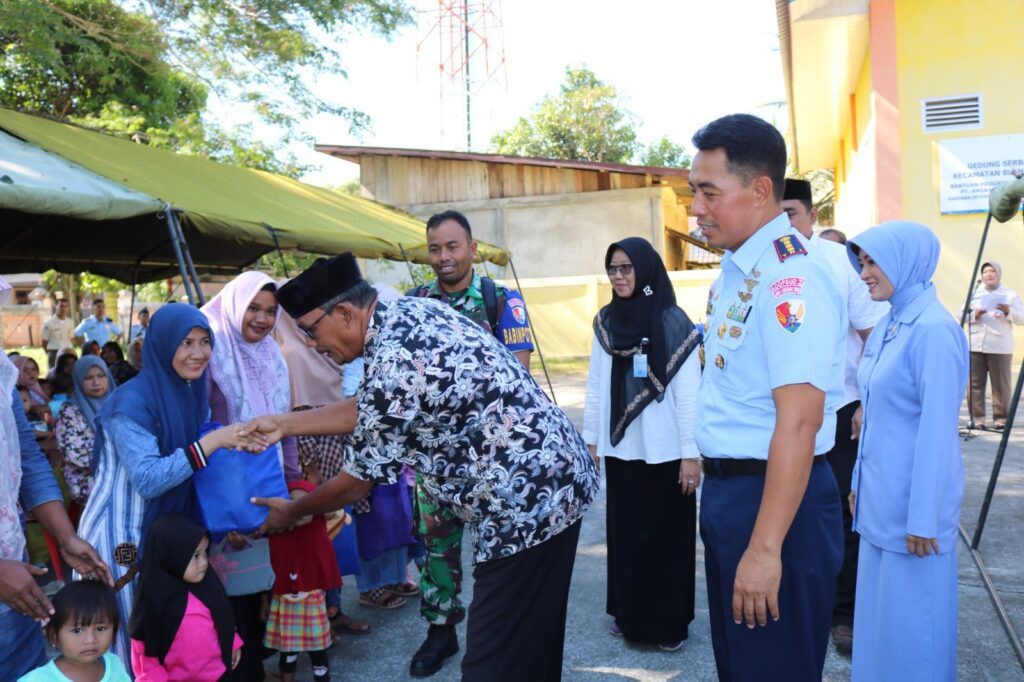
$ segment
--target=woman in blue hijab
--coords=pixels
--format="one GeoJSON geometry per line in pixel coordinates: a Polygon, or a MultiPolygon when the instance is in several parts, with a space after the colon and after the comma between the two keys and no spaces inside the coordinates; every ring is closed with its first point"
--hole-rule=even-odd
{"type": "Polygon", "coordinates": [[[848,256],[875,300],[891,302],[890,312],[875,327],[866,344],[858,375],[862,399],[860,445],[850,499],[854,528],[861,536],[854,621],[853,680],[955,680],[957,668],[957,530],[962,499],[963,473],[957,426],[967,381],[968,349],[964,332],[938,300],[931,280],[939,260],[939,239],[925,226],[910,222],[894,221],[869,229],[848,243],[848,256]]]}
{"type": "Polygon", "coordinates": [[[69,399],[63,402],[55,423],[54,432],[62,458],[62,472],[75,507],[69,510],[69,515],[75,524],[87,501],[92,483],[91,462],[95,439],[95,421],[100,410],[115,388],[116,384],[106,363],[97,356],[86,356],[76,363],[71,373],[74,389],[69,399]]]}
{"type": "MultiPolygon", "coordinates": [[[[238,424],[222,428],[199,438],[200,427],[209,418],[206,373],[212,351],[213,337],[206,317],[196,308],[182,304],[164,306],[152,317],[143,351],[143,370],[132,380],[117,388],[100,410],[96,422],[96,441],[92,464],[94,485],[80,523],[79,534],[93,544],[102,558],[109,563],[119,590],[117,596],[122,622],[127,623],[132,610],[134,583],[130,569],[137,559],[141,540],[152,521],[165,513],[190,511],[192,473],[206,466],[206,454],[220,448],[241,448],[244,444],[238,437],[238,424]]],[[[127,628],[120,628],[114,646],[115,652],[130,666],[130,651],[127,628]]]]}

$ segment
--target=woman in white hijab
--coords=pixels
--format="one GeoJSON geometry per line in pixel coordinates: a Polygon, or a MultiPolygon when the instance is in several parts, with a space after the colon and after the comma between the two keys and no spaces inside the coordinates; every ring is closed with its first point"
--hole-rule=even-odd
{"type": "MultiPolygon", "coordinates": [[[[290,389],[288,368],[272,335],[280,316],[276,297],[277,285],[267,274],[248,270],[238,276],[201,309],[209,321],[214,336],[213,353],[209,367],[209,401],[213,420],[226,424],[247,421],[259,416],[284,412],[290,408],[290,389]]],[[[262,647],[264,624],[261,618],[261,593],[231,597],[237,628],[245,643],[239,665],[228,673],[227,679],[259,682],[264,679],[262,660],[267,652],[262,647]]],[[[290,437],[280,442],[279,453],[286,480],[300,478],[295,439],[290,437]]],[[[246,540],[232,532],[228,538],[234,545],[242,545],[246,540]]]]}
{"type": "Polygon", "coordinates": [[[975,425],[984,428],[986,420],[985,398],[987,377],[991,377],[992,389],[992,411],[994,429],[1001,430],[1005,425],[1011,392],[1011,365],[1014,346],[1012,325],[1024,323],[1024,303],[1016,293],[1002,284],[1002,267],[998,262],[990,260],[984,263],[981,270],[981,284],[977,287],[971,302],[972,318],[970,328],[970,405],[972,420],[975,425]]]}

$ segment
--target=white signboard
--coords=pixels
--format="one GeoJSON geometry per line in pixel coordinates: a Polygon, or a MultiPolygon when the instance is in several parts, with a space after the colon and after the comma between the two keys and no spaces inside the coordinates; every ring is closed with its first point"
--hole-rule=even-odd
{"type": "Polygon", "coordinates": [[[1024,134],[960,138],[939,141],[940,191],[940,211],[944,214],[969,213],[987,213],[989,206],[988,201],[991,190],[997,186],[1014,179],[1011,169],[1024,169],[1024,134]]]}

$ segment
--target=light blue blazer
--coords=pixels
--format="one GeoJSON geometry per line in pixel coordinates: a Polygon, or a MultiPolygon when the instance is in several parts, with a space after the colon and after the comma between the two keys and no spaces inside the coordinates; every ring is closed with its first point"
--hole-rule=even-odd
{"type": "Polygon", "coordinates": [[[851,489],[857,493],[853,526],[864,539],[883,550],[905,553],[907,534],[937,539],[941,554],[955,548],[963,489],[963,472],[958,431],[958,417],[967,382],[968,344],[962,329],[936,299],[934,287],[929,286],[898,311],[891,311],[875,328],[867,341],[858,374],[864,415],[860,436],[860,446],[851,489]]]}

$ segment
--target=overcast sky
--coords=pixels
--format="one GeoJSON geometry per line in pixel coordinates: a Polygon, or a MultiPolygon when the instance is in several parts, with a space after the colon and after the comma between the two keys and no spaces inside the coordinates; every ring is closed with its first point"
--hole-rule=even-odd
{"type": "MultiPolygon", "coordinates": [[[[473,151],[487,151],[492,133],[508,127],[561,85],[566,65],[587,65],[601,79],[617,88],[626,108],[636,115],[639,141],[646,143],[665,135],[690,147],[689,138],[704,123],[724,114],[741,111],[759,114],[785,128],[786,118],[774,3],[763,0],[691,0],[612,2],[605,0],[512,0],[491,5],[502,10],[503,27],[488,27],[493,76],[476,90],[472,103],[473,151]],[[497,67],[503,47],[505,67],[497,67]]],[[[324,115],[308,122],[307,129],[321,143],[465,150],[464,98],[461,82],[442,85],[436,20],[437,2],[417,0],[418,24],[405,28],[389,42],[378,37],[355,35],[339,46],[349,78],[324,80],[315,87],[372,117],[372,130],[360,139],[349,134],[346,122],[324,115]]],[[[357,176],[359,167],[304,149],[297,149],[302,161],[323,167],[305,178],[315,184],[338,184],[357,176]]],[[[485,70],[482,50],[470,61],[473,78],[479,81],[485,70]]],[[[215,104],[214,116],[231,119],[215,104]]]]}

